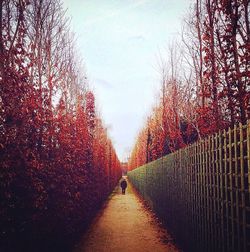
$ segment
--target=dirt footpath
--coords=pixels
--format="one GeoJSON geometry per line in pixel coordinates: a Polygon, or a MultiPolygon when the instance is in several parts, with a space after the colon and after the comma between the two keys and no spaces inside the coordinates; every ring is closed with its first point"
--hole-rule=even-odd
{"type": "Polygon", "coordinates": [[[121,190],[118,186],[109,198],[107,202],[94,221],[89,230],[75,250],[75,252],[82,252],[80,251],[89,252],[149,252],[178,251],[178,250],[174,245],[171,238],[164,229],[160,227],[150,211],[144,206],[135,192],[130,183],[128,183],[128,187],[125,195],[121,195],[121,190]]]}

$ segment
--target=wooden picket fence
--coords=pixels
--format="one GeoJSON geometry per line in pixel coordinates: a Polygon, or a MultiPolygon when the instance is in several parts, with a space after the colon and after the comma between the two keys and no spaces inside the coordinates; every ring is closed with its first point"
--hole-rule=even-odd
{"type": "Polygon", "coordinates": [[[185,251],[236,251],[243,252],[250,251],[250,121],[245,125],[240,124],[232,129],[225,130],[177,151],[164,157],[140,167],[128,173],[128,177],[137,189],[167,227],[173,234],[177,241],[185,251]]]}

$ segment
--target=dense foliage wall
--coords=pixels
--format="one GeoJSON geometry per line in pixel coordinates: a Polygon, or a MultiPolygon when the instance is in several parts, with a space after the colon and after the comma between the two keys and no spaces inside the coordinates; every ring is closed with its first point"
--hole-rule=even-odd
{"type": "Polygon", "coordinates": [[[249,251],[250,247],[249,241],[250,233],[250,137],[250,121],[247,125],[241,126],[218,133],[202,140],[131,171],[128,174],[129,179],[139,192],[177,240],[177,244],[181,245],[184,251],[233,251],[244,252],[249,251]]]}
{"type": "Polygon", "coordinates": [[[69,25],[60,1],[20,0],[2,0],[0,4],[0,199],[0,251],[63,251],[66,238],[83,230],[107,196],[116,184],[121,175],[120,164],[111,142],[95,108],[95,98],[93,94],[88,88],[85,72],[76,56],[73,37],[68,27],[69,25]],[[57,244],[62,246],[56,249],[57,244]]]}

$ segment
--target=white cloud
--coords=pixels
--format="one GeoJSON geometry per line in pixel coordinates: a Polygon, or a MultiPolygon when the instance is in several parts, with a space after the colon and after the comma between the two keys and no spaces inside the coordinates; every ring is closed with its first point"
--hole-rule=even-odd
{"type": "Polygon", "coordinates": [[[103,79],[95,78],[93,80],[94,85],[99,86],[103,88],[105,88],[109,89],[113,88],[112,84],[109,82],[103,79]]]}

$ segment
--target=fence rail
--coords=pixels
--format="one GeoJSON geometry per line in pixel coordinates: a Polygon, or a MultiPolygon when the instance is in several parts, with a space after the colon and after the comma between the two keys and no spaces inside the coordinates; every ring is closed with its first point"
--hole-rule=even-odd
{"type": "Polygon", "coordinates": [[[240,125],[226,131],[220,132],[157,160],[140,167],[128,173],[128,177],[147,202],[174,235],[185,251],[250,251],[250,121],[245,125],[240,125]]]}

